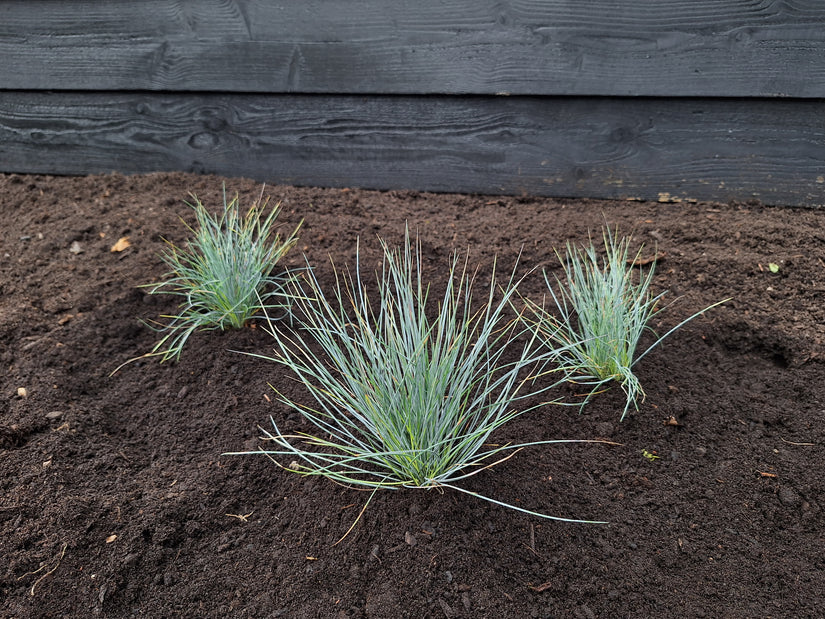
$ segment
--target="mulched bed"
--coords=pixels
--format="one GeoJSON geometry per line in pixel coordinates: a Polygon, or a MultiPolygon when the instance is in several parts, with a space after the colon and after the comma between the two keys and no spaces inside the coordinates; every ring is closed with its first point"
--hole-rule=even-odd
{"type": "MultiPolygon", "coordinates": [[[[279,366],[232,351],[268,352],[273,341],[262,329],[196,334],[178,364],[138,361],[109,376],[120,363],[150,350],[158,335],[140,322],[174,311],[177,299],[138,288],[163,276],[163,239],[184,243],[192,212],[183,202],[190,192],[217,208],[223,180],[248,205],[261,190],[252,180],[161,174],[72,178],[0,175],[0,355],[4,369],[0,405],[0,617],[28,617],[818,617],[825,606],[825,529],[823,519],[825,419],[825,212],[742,204],[656,204],[268,186],[267,193],[282,203],[285,226],[306,220],[292,265],[306,253],[324,283],[332,282],[331,256],[338,267],[353,266],[358,237],[363,265],[372,270],[380,264],[378,236],[397,244],[407,223],[421,235],[427,273],[438,283],[453,248],[466,249],[485,277],[496,255],[502,271],[511,269],[523,247],[521,264],[559,271],[553,248],[585,240],[606,221],[662,253],[653,287],[680,299],[662,315],[656,329],[665,330],[693,312],[728,296],[733,300],[690,323],[636,366],[648,399],[621,423],[622,393],[618,388],[599,395],[581,415],[575,407],[545,406],[521,417],[495,438],[504,441],[602,437],[621,445],[535,446],[465,482],[468,489],[552,515],[610,521],[605,525],[564,524],[531,517],[456,492],[406,490],[378,493],[353,532],[337,545],[369,495],[328,482],[284,473],[264,456],[223,456],[224,452],[254,449],[270,415],[285,429],[300,429],[300,418],[275,401],[269,383],[302,395],[279,366]],[[131,246],[117,253],[109,249],[124,236],[131,246]]],[[[535,272],[522,291],[541,296],[544,280],[535,272]]]]}

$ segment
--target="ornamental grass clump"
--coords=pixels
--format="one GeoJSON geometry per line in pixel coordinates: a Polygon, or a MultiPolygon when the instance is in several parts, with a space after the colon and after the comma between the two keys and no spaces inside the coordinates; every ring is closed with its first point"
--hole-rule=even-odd
{"type": "MultiPolygon", "coordinates": [[[[321,476],[359,489],[450,488],[528,513],[535,513],[468,491],[454,484],[510,457],[517,449],[538,443],[499,445],[490,443],[490,435],[511,419],[539,405],[534,403],[518,411],[523,401],[564,381],[564,377],[539,389],[525,389],[538,377],[533,373],[544,355],[537,352],[538,337],[508,312],[517,284],[514,271],[506,285],[497,285],[495,273],[483,300],[473,296],[475,277],[468,274],[467,262],[454,253],[443,298],[432,304],[429,287],[422,282],[420,245],[413,246],[407,232],[403,250],[392,250],[381,240],[384,256],[382,268],[376,275],[377,298],[370,298],[361,276],[359,252],[355,274],[336,275],[336,286],[329,297],[322,289],[311,268],[304,271],[304,283],[293,293],[296,330],[269,324],[277,347],[273,360],[292,371],[314,402],[311,406],[278,392],[280,402],[298,411],[314,429],[308,433],[285,434],[272,418],[272,431],[263,430],[268,448],[254,452],[268,455],[283,468],[300,474],[321,476]]],[[[540,441],[546,443],[578,441],[540,441]]]]}
{"type": "Polygon", "coordinates": [[[302,221],[285,239],[276,231],[275,223],[280,212],[280,205],[276,204],[265,217],[268,201],[262,195],[242,217],[237,194],[228,203],[224,186],[223,195],[224,210],[220,215],[212,216],[193,193],[194,204],[186,203],[194,209],[197,222],[197,228],[187,227],[193,235],[184,249],[167,241],[168,251],[161,258],[170,269],[166,280],[148,285],[150,294],[173,294],[183,298],[177,315],[161,316],[171,321],[160,325],[157,330],[166,333],[147,356],[160,356],[162,361],[179,359],[184,345],[192,333],[199,330],[223,330],[242,327],[254,316],[265,309],[270,316],[276,309],[288,309],[290,303],[284,287],[289,278],[285,271],[276,273],[275,268],[287,252],[295,245],[302,221]]]}
{"type": "Polygon", "coordinates": [[[559,256],[565,275],[565,283],[556,276],[557,294],[545,271],[545,281],[555,306],[555,315],[528,301],[535,318],[534,323],[552,351],[552,360],[571,371],[573,381],[593,388],[582,401],[582,408],[593,395],[603,390],[613,381],[618,382],[626,395],[626,402],[620,420],[624,419],[631,405],[638,411],[639,400],[644,400],[645,393],[632,368],[667,337],[689,321],[725,301],[718,302],[692,315],[659,338],[648,324],[665,308],[658,305],[667,291],[654,295],[649,290],[655,270],[655,260],[645,272],[641,255],[643,247],[631,258],[629,252],[631,237],[618,239],[618,230],[614,233],[608,226],[603,232],[605,257],[601,263],[592,243],[580,249],[567,244],[565,258],[559,256]],[[636,355],[640,339],[645,330],[653,333],[656,339],[643,353],[636,355]]]}

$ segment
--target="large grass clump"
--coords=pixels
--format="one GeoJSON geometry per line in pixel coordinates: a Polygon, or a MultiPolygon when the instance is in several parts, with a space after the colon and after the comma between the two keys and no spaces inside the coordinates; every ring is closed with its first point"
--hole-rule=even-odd
{"type": "Polygon", "coordinates": [[[167,241],[168,249],[161,257],[170,270],[165,280],[147,285],[150,294],[166,293],[183,297],[177,314],[160,317],[169,320],[157,328],[164,335],[147,356],[160,356],[161,361],[178,359],[187,340],[195,331],[236,329],[244,326],[251,318],[265,309],[270,315],[279,308],[284,309],[290,305],[285,293],[285,284],[289,277],[284,269],[276,272],[276,266],[297,241],[300,222],[293,232],[284,238],[277,232],[275,224],[281,207],[277,203],[266,216],[268,198],[263,200],[263,189],[260,198],[241,216],[237,194],[228,202],[224,186],[222,213],[213,216],[193,193],[194,204],[189,204],[194,210],[197,222],[196,228],[187,227],[193,235],[184,248],[167,241]]]}
{"type": "Polygon", "coordinates": [[[336,276],[336,285],[328,297],[310,268],[304,272],[304,282],[294,293],[296,330],[269,324],[277,349],[272,359],[290,370],[304,386],[314,404],[305,404],[278,392],[281,403],[300,412],[314,429],[308,433],[284,434],[273,419],[273,431],[264,431],[267,448],[253,453],[267,454],[283,468],[300,474],[321,476],[360,489],[451,488],[529,513],[534,513],[463,489],[454,484],[506,459],[525,444],[491,444],[491,434],[516,416],[539,405],[537,394],[565,380],[543,381],[544,386],[536,390],[534,371],[543,357],[538,337],[509,311],[517,283],[514,270],[506,284],[498,284],[495,271],[488,289],[481,299],[474,296],[475,275],[468,274],[467,261],[453,255],[443,297],[432,303],[429,286],[422,281],[421,249],[406,233],[403,249],[392,250],[381,240],[384,256],[381,272],[376,273],[377,297],[371,299],[361,273],[359,255],[354,276],[349,272],[336,276]],[[530,405],[523,400],[534,397],[530,405]]]}
{"type": "Polygon", "coordinates": [[[534,313],[536,326],[552,352],[552,360],[573,372],[573,380],[592,388],[582,402],[582,407],[594,395],[616,381],[626,394],[626,402],[620,419],[624,419],[631,405],[638,411],[639,401],[644,399],[645,393],[633,370],[634,366],[668,336],[688,322],[724,301],[716,303],[692,315],[659,337],[652,330],[649,322],[665,308],[659,305],[667,291],[654,295],[650,290],[655,268],[654,260],[645,272],[641,258],[642,246],[634,256],[629,253],[631,236],[620,238],[608,226],[603,232],[605,256],[601,262],[592,241],[587,247],[577,248],[568,243],[564,258],[559,255],[566,281],[556,278],[557,293],[545,271],[545,281],[555,306],[553,313],[528,301],[534,313]],[[655,340],[640,355],[636,352],[644,331],[653,333],[655,340]]]}

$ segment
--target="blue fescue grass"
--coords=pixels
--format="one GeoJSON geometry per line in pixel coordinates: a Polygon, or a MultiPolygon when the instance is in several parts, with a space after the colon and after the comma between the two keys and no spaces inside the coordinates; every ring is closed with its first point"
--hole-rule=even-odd
{"type": "Polygon", "coordinates": [[[193,204],[187,203],[194,210],[197,223],[195,228],[186,225],[192,235],[184,248],[167,241],[167,251],[160,257],[169,268],[164,280],[146,285],[150,294],[171,294],[182,298],[177,314],[160,317],[168,322],[157,324],[156,330],[164,334],[151,351],[139,358],[158,356],[161,361],[178,360],[189,337],[196,331],[237,329],[265,310],[270,314],[280,309],[287,311],[291,303],[287,297],[285,285],[290,277],[285,270],[275,270],[279,263],[296,242],[301,223],[288,235],[282,238],[275,226],[281,207],[278,203],[266,214],[269,199],[263,200],[263,189],[260,197],[245,214],[241,215],[237,193],[229,202],[223,188],[223,212],[213,216],[193,193],[193,204]]]}
{"type": "Polygon", "coordinates": [[[646,271],[641,264],[641,247],[632,258],[630,252],[631,237],[618,238],[618,232],[607,227],[603,232],[605,256],[601,262],[593,243],[581,248],[567,244],[564,258],[557,253],[565,275],[564,282],[556,276],[555,285],[544,272],[545,282],[555,307],[552,313],[528,300],[528,305],[532,310],[532,321],[551,351],[553,361],[573,372],[572,380],[591,388],[582,402],[582,407],[597,393],[605,389],[614,381],[620,385],[627,397],[620,420],[624,419],[632,405],[638,412],[639,402],[644,400],[645,393],[633,370],[634,366],[667,337],[688,322],[728,299],[715,303],[684,320],[660,337],[653,332],[649,323],[665,308],[660,304],[667,291],[654,295],[650,290],[655,268],[655,260],[646,271]],[[654,334],[656,340],[642,353],[637,355],[638,344],[645,330],[654,334]]]}
{"type": "Polygon", "coordinates": [[[345,485],[369,490],[409,488],[453,488],[510,508],[556,520],[576,520],[539,514],[462,489],[456,483],[509,458],[515,450],[531,445],[574,441],[545,441],[514,445],[492,445],[490,435],[515,417],[546,402],[524,406],[526,401],[566,380],[563,375],[538,390],[533,389],[536,368],[551,352],[538,352],[539,337],[507,312],[518,283],[514,271],[505,285],[498,285],[495,274],[483,299],[474,298],[475,277],[468,273],[467,262],[454,253],[444,296],[438,303],[431,303],[429,287],[422,282],[420,246],[411,242],[407,231],[403,250],[392,250],[381,240],[384,253],[383,267],[377,275],[377,299],[370,299],[360,273],[360,257],[354,274],[339,274],[331,296],[324,292],[311,269],[304,271],[304,283],[294,291],[296,331],[270,323],[277,350],[271,359],[292,371],[315,403],[309,406],[278,392],[281,403],[299,412],[315,429],[309,433],[284,434],[273,419],[271,431],[263,430],[268,447],[252,453],[267,454],[284,469],[304,475],[322,476],[345,485]],[[505,361],[506,350],[516,351],[505,361]]]}

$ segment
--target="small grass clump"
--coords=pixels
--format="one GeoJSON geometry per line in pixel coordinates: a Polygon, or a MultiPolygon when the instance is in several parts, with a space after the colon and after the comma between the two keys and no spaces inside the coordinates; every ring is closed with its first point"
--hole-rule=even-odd
{"type": "Polygon", "coordinates": [[[638,412],[639,399],[644,400],[645,393],[632,368],[667,337],[689,321],[725,301],[718,302],[694,314],[658,338],[641,355],[636,352],[642,334],[647,331],[653,332],[649,322],[665,308],[659,305],[666,291],[654,296],[649,288],[656,268],[653,261],[645,273],[641,258],[642,246],[632,259],[629,252],[631,237],[618,238],[618,230],[614,233],[608,226],[603,232],[605,257],[601,263],[592,242],[587,247],[577,248],[567,243],[565,258],[559,257],[564,271],[566,283],[556,277],[557,294],[545,271],[545,281],[555,306],[555,315],[528,301],[535,317],[535,324],[553,353],[553,361],[573,372],[573,381],[593,387],[583,401],[582,406],[611,382],[618,382],[626,395],[626,403],[621,416],[622,421],[632,404],[638,412]],[[634,274],[634,265],[638,265],[638,280],[634,274]]]}
{"type": "MultiPolygon", "coordinates": [[[[513,272],[505,285],[497,285],[495,271],[487,293],[481,301],[473,296],[474,278],[454,253],[444,296],[437,304],[430,303],[430,289],[422,281],[420,246],[412,244],[407,231],[403,250],[392,250],[381,240],[385,260],[377,278],[377,299],[371,299],[361,278],[359,250],[355,274],[336,275],[337,283],[330,298],[324,294],[312,270],[306,269],[304,282],[294,294],[296,331],[269,325],[276,344],[276,355],[270,359],[289,369],[305,387],[315,404],[306,406],[277,391],[281,402],[300,413],[314,429],[309,433],[284,434],[272,418],[273,431],[262,430],[271,448],[255,451],[270,456],[280,467],[304,475],[317,475],[360,489],[450,488],[528,513],[536,513],[500,502],[459,487],[454,484],[504,460],[523,445],[491,445],[490,435],[508,421],[540,404],[517,410],[523,400],[562,382],[564,378],[537,391],[524,388],[536,378],[534,371],[543,357],[537,335],[507,313],[518,283],[513,272]]],[[[576,441],[541,441],[547,443],[576,441]]]]}
{"type": "Polygon", "coordinates": [[[173,294],[183,298],[178,314],[162,317],[171,321],[159,326],[157,330],[166,333],[147,356],[160,356],[161,361],[178,360],[188,337],[197,330],[223,330],[243,327],[251,318],[265,309],[269,313],[278,308],[287,309],[290,304],[285,294],[285,284],[289,278],[285,271],[274,273],[275,267],[296,242],[301,223],[284,239],[276,230],[275,223],[280,212],[280,205],[276,204],[265,217],[268,201],[262,194],[243,217],[240,213],[237,193],[228,203],[225,186],[223,192],[224,211],[218,216],[212,216],[193,193],[194,204],[186,203],[194,209],[197,222],[197,228],[187,227],[193,235],[184,249],[167,241],[168,251],[161,258],[170,269],[166,280],[146,285],[150,294],[173,294]]]}

